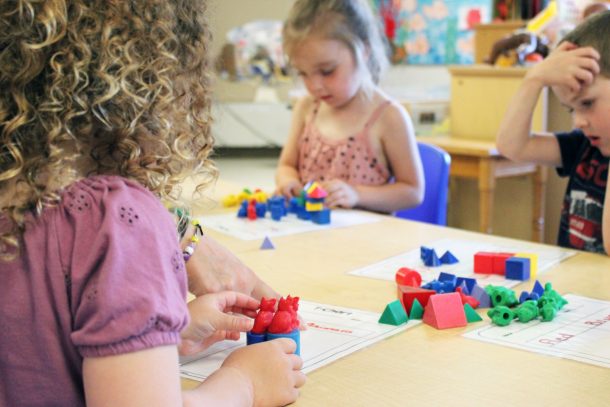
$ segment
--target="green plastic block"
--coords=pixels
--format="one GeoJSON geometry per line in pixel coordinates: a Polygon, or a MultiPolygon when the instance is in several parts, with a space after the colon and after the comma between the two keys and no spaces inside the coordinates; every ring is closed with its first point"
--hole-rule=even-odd
{"type": "Polygon", "coordinates": [[[422,319],[424,311],[424,309],[421,304],[417,299],[414,299],[409,316],[410,319],[422,319]]]}
{"type": "Polygon", "coordinates": [[[464,303],[464,309],[466,317],[468,323],[481,321],[483,320],[481,316],[474,310],[470,304],[466,303],[465,305],[464,303]]]}
{"type": "Polygon", "coordinates": [[[399,300],[395,300],[387,305],[378,322],[380,323],[397,326],[407,322],[408,318],[404,309],[402,305],[399,300]]]}

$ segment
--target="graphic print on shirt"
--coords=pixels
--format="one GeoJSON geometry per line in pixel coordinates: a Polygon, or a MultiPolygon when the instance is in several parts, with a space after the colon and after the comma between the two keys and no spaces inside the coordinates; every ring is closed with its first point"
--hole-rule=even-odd
{"type": "Polygon", "coordinates": [[[596,247],[600,242],[598,237],[601,235],[601,221],[603,210],[603,206],[600,201],[590,196],[584,191],[580,191],[572,190],[570,196],[569,235],[570,243],[573,247],[581,250],[596,251],[596,247]]]}

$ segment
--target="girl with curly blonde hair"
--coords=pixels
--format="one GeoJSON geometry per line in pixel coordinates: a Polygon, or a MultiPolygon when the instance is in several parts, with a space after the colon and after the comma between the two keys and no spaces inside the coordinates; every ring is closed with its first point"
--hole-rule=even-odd
{"type": "MultiPolygon", "coordinates": [[[[210,91],[207,58],[209,35],[204,16],[205,2],[196,0],[8,0],[0,2],[0,310],[0,327],[0,405],[152,405],[168,406],[206,402],[227,405],[283,405],[294,401],[305,378],[298,370],[302,360],[293,354],[295,346],[290,340],[269,342],[235,351],[201,386],[181,394],[178,372],[177,346],[182,328],[191,327],[185,302],[186,290],[185,266],[172,219],[160,200],[181,204],[179,184],[188,174],[203,178],[198,190],[214,179],[216,171],[209,158],[213,143],[210,133],[210,91]],[[264,362],[266,376],[257,371],[264,362]]],[[[252,309],[258,305],[255,299],[235,293],[221,293],[200,303],[201,307],[218,307],[218,301],[252,309]]],[[[232,337],[226,333],[186,329],[192,334],[232,337]]]]}

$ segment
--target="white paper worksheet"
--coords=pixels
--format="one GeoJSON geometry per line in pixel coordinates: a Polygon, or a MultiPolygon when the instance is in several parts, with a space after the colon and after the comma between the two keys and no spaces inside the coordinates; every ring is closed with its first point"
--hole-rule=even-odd
{"type": "Polygon", "coordinates": [[[350,272],[351,275],[394,281],[396,272],[399,268],[404,267],[416,270],[422,275],[422,284],[436,279],[440,272],[450,273],[461,277],[476,278],[480,286],[490,285],[510,287],[517,285],[520,281],[508,280],[498,275],[474,274],[474,254],[478,252],[506,252],[515,253],[520,252],[538,254],[538,273],[543,273],[555,265],[575,254],[576,252],[557,247],[536,245],[525,242],[517,242],[504,245],[495,244],[472,240],[441,239],[436,241],[422,244],[424,246],[435,249],[439,259],[448,250],[460,261],[456,264],[442,265],[435,267],[425,266],[420,257],[420,249],[418,248],[350,272]]]}
{"type": "Polygon", "coordinates": [[[491,324],[464,334],[464,337],[549,355],[570,359],[603,367],[610,368],[610,302],[569,294],[563,296],[568,302],[552,321],[546,323],[539,320],[523,323],[513,321],[509,326],[501,327],[491,324]]]}
{"type": "MultiPolygon", "coordinates": [[[[299,306],[299,315],[306,321],[308,329],[301,332],[301,356],[304,362],[302,371],[306,373],[314,370],[358,350],[417,325],[422,321],[414,320],[400,326],[385,325],[377,322],[381,314],[377,313],[304,301],[300,301],[299,306]]],[[[242,339],[236,342],[228,341],[218,343],[199,355],[181,358],[180,363],[181,376],[202,381],[219,367],[232,350],[245,345],[245,334],[242,339]]]]}
{"type": "Polygon", "coordinates": [[[270,218],[268,213],[267,217],[254,220],[250,220],[246,218],[238,218],[236,213],[213,215],[203,217],[199,219],[203,226],[243,240],[261,240],[267,237],[274,237],[321,230],[344,227],[376,222],[382,218],[378,215],[359,211],[335,209],[331,211],[331,222],[327,225],[319,225],[312,222],[299,219],[293,214],[288,214],[279,221],[275,221],[270,218]]]}

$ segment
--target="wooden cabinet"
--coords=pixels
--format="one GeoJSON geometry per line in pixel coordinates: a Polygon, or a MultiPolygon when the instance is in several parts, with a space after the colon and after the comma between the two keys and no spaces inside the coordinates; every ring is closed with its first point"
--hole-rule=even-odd
{"type": "MultiPolygon", "coordinates": [[[[450,132],[453,137],[494,141],[501,121],[505,114],[509,102],[516,92],[526,72],[526,68],[503,68],[486,65],[450,67],[451,79],[450,118],[451,128],[450,132]]],[[[532,130],[537,131],[547,131],[547,92],[545,88],[541,94],[534,112],[532,130]]]]}
{"type": "Polygon", "coordinates": [[[487,57],[488,57],[493,46],[496,41],[512,33],[516,30],[525,26],[525,22],[518,20],[514,21],[509,21],[487,24],[480,24],[475,26],[475,35],[474,33],[475,48],[474,55],[475,59],[475,63],[483,63],[487,57]]]}

